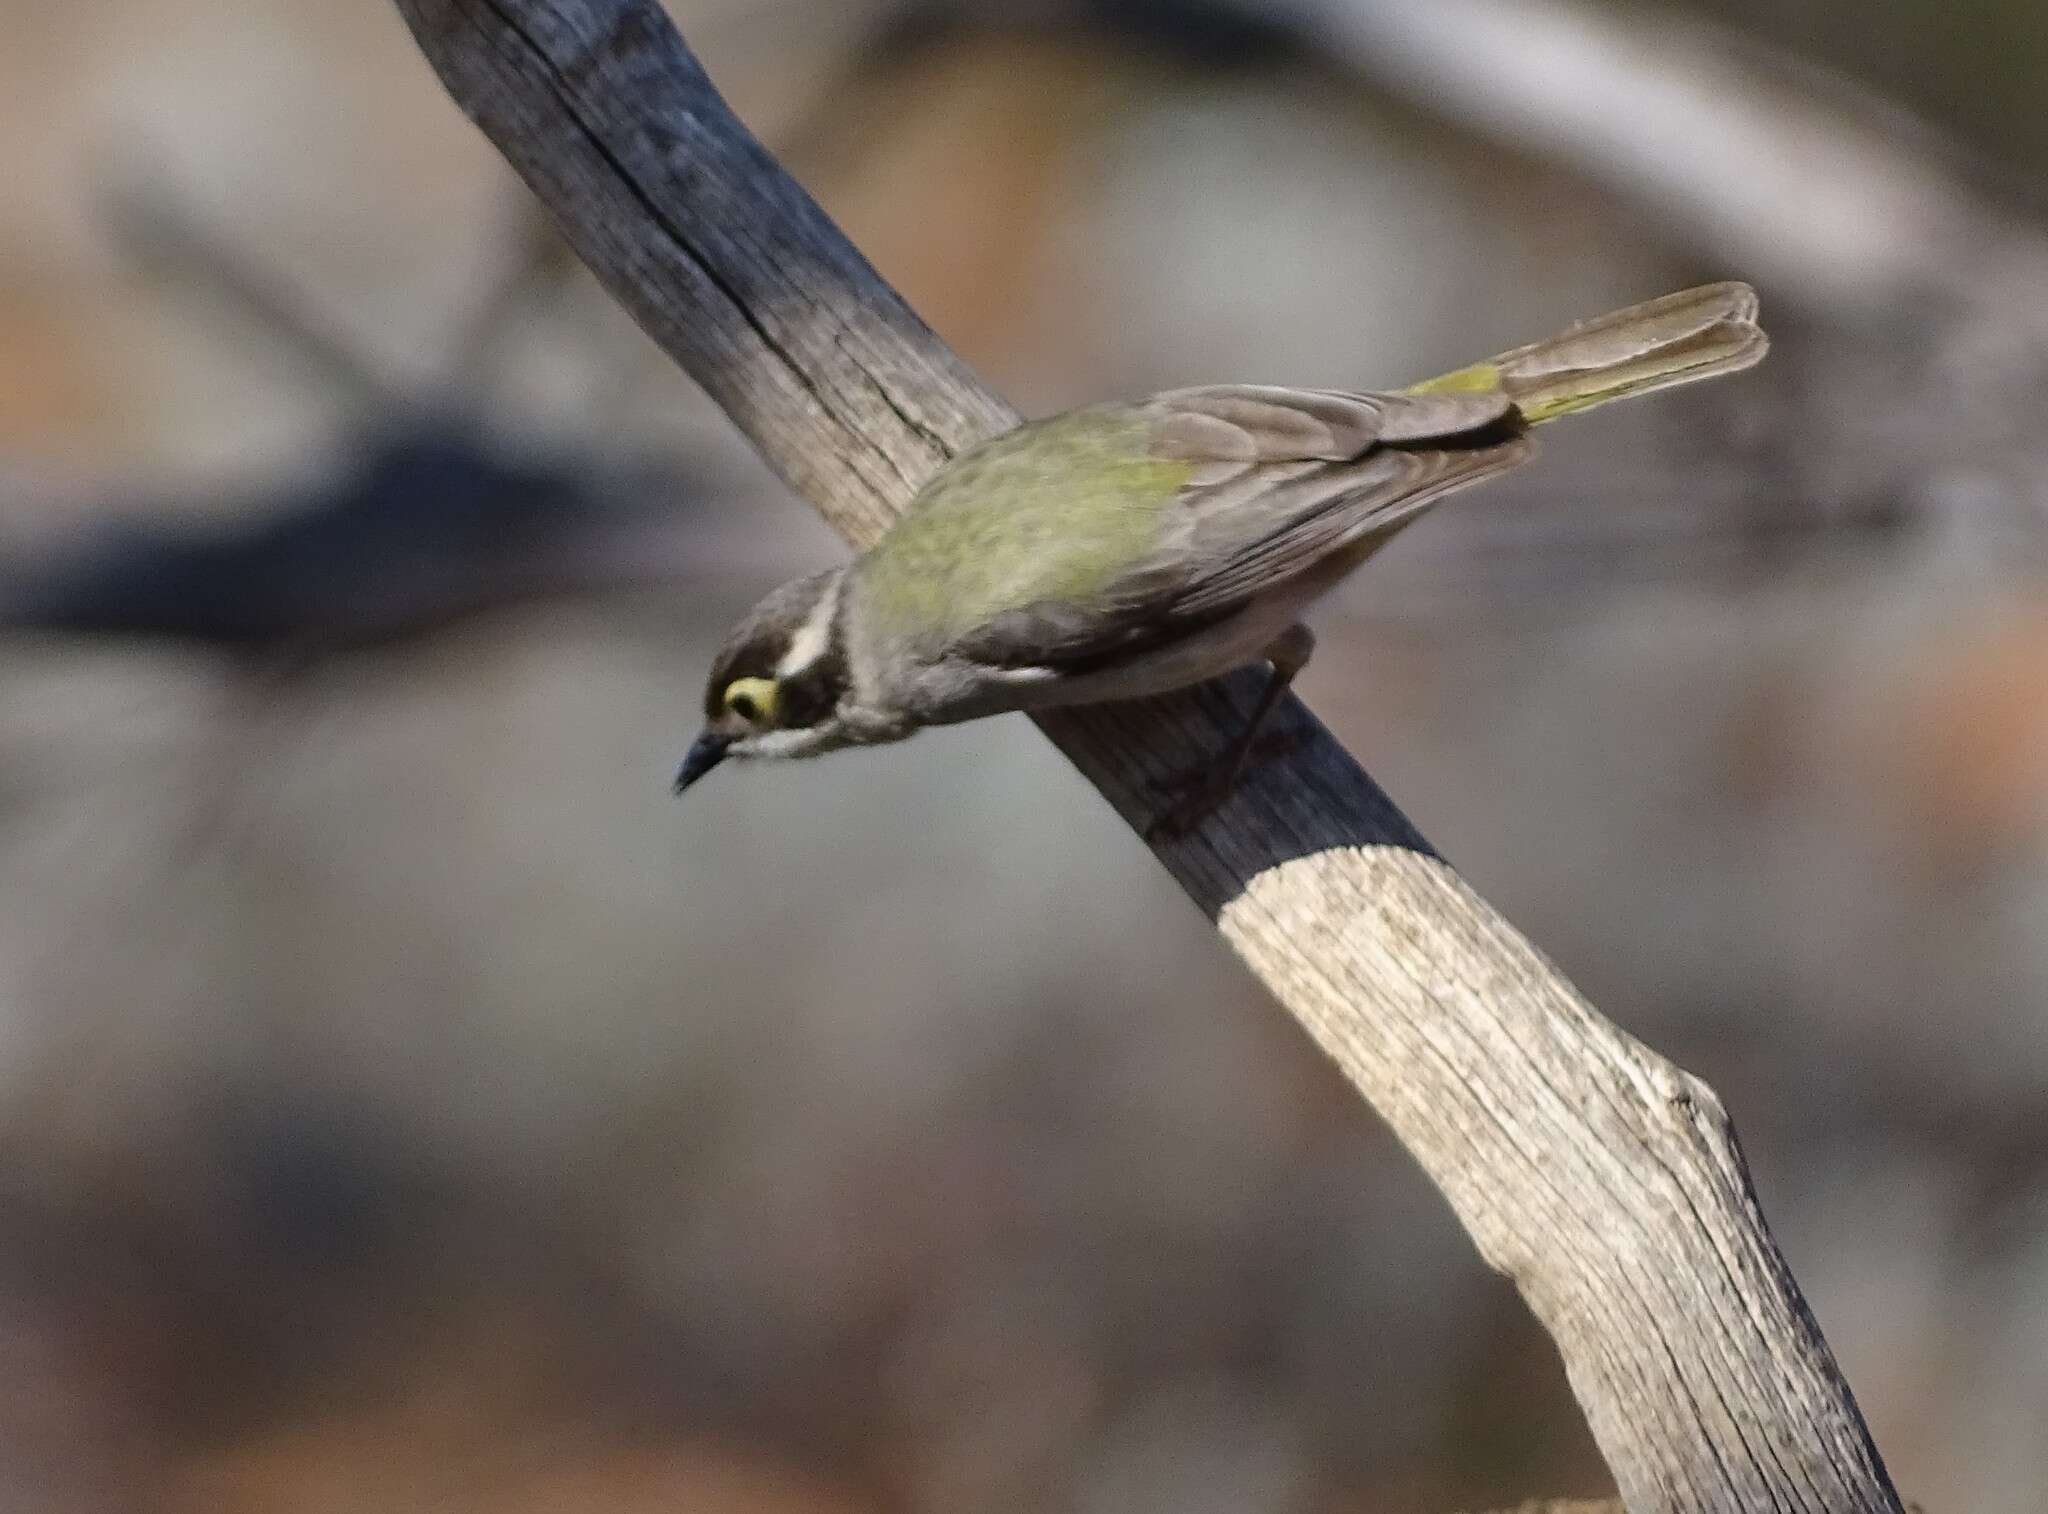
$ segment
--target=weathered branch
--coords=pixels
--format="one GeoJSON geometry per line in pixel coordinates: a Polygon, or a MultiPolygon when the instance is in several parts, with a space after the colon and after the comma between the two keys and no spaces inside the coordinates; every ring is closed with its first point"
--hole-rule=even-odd
{"type": "MultiPolygon", "coordinates": [[[[1254,971],[1343,1067],[1445,1193],[1487,1259],[1513,1279],[1552,1334],[1623,1494],[1634,1511],[1898,1511],[1898,1505],[1852,1400],[1762,1220],[1728,1122],[1710,1091],[1608,1023],[1439,858],[1313,716],[1290,704],[1294,755],[1262,767],[1198,835],[1156,850],[1254,971]]],[[[653,336],[714,396],[780,472],[856,544],[871,540],[946,458],[1016,419],[918,320],[731,115],[654,0],[397,0],[442,80],[561,219],[570,241],[653,336]]],[[[1253,677],[1179,698],[1057,715],[1040,724],[1129,821],[1150,818],[1156,784],[1240,729],[1253,677]]]]}

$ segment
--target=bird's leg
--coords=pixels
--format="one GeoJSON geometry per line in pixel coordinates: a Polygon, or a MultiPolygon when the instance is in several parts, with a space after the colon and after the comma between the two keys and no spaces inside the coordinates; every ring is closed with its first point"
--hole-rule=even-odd
{"type": "Polygon", "coordinates": [[[1296,622],[1264,649],[1263,658],[1270,665],[1271,675],[1241,737],[1226,759],[1224,782],[1226,788],[1234,786],[1256,753],[1258,734],[1280,700],[1289,690],[1293,681],[1311,660],[1315,646],[1315,637],[1306,625],[1296,622]]]}
{"type": "Polygon", "coordinates": [[[1311,659],[1316,639],[1305,624],[1293,624],[1267,647],[1262,654],[1272,672],[1241,735],[1220,759],[1168,786],[1179,795],[1146,829],[1147,840],[1174,839],[1188,834],[1230,795],[1257,753],[1260,730],[1295,678],[1311,659]]]}

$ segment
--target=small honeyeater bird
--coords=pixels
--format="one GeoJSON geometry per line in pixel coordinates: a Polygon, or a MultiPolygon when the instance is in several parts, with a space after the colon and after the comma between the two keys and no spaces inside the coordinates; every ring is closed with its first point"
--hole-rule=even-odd
{"type": "Polygon", "coordinates": [[[1005,712],[1154,695],[1267,661],[1273,673],[1243,734],[1192,799],[1162,819],[1177,829],[1214,807],[1238,776],[1262,723],[1314,647],[1300,615],[1431,504],[1531,457],[1530,429],[1604,402],[1749,368],[1767,349],[1752,288],[1726,282],[1652,300],[1411,388],[1382,393],[1233,385],[1172,390],[1137,403],[1092,405],[1021,426],[963,454],[933,476],[894,525],[850,563],[787,584],[767,597],[732,630],[712,663],[703,724],[675,780],[678,793],[728,757],[797,757],[904,738],[921,728],[1005,712]]]}

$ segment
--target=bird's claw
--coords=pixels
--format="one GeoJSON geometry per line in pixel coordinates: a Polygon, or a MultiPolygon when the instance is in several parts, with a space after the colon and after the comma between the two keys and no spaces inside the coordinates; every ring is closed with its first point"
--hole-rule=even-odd
{"type": "Polygon", "coordinates": [[[1235,786],[1235,781],[1217,781],[1212,773],[1203,771],[1155,785],[1163,793],[1178,793],[1146,826],[1142,836],[1147,842],[1156,844],[1184,839],[1226,801],[1235,786]]]}
{"type": "Polygon", "coordinates": [[[1257,740],[1242,752],[1222,761],[1153,783],[1153,790],[1166,801],[1165,807],[1146,826],[1142,835],[1149,844],[1185,839],[1229,799],[1248,771],[1293,752],[1302,744],[1298,732],[1275,731],[1257,740]]]}

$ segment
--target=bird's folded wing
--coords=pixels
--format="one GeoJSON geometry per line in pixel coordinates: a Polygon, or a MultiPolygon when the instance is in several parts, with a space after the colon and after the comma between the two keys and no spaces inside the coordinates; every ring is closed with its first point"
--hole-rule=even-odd
{"type": "Polygon", "coordinates": [[[1507,399],[1497,394],[1384,395],[1242,386],[1171,391],[1146,402],[1154,457],[1194,464],[1194,472],[1164,516],[1157,546],[1085,596],[1017,607],[970,632],[956,652],[990,665],[1011,667],[1080,665],[1163,644],[1222,619],[1364,538],[1391,533],[1444,495],[1518,464],[1530,453],[1507,399]]]}

